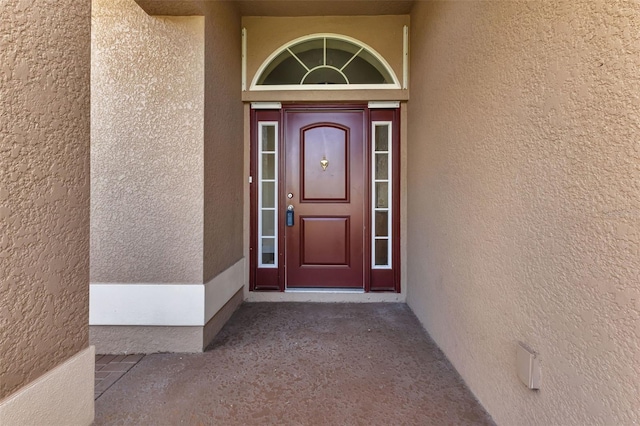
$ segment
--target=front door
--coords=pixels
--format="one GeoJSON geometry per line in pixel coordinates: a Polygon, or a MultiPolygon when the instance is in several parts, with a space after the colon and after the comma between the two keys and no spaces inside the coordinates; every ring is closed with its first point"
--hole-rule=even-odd
{"type": "Polygon", "coordinates": [[[251,121],[250,188],[250,289],[260,291],[279,291],[314,288],[330,288],[361,289],[365,291],[400,291],[400,246],[399,113],[398,109],[374,108],[364,105],[287,105],[277,109],[268,104],[252,106],[251,121]]]}
{"type": "Polygon", "coordinates": [[[286,195],[284,200],[289,216],[284,229],[285,245],[285,279],[287,288],[364,288],[364,269],[365,261],[364,236],[366,188],[365,183],[365,154],[366,120],[365,111],[356,109],[294,110],[284,112],[284,151],[285,166],[283,187],[286,195]]]}

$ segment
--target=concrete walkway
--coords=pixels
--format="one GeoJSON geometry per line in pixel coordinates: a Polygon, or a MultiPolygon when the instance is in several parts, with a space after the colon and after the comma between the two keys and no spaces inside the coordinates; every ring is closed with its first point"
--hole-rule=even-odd
{"type": "Polygon", "coordinates": [[[204,354],[156,354],[146,356],[96,400],[96,425],[450,425],[493,424],[490,418],[468,390],[453,368],[423,329],[408,307],[402,304],[337,304],[260,303],[242,305],[204,354]]]}
{"type": "Polygon", "coordinates": [[[95,362],[95,378],[94,399],[96,399],[123,376],[145,356],[143,355],[137,355],[96,355],[95,362]]]}

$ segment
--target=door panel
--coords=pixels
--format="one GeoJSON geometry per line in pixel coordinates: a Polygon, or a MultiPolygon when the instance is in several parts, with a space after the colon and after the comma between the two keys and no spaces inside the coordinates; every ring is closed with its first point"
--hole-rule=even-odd
{"type": "Polygon", "coordinates": [[[364,253],[365,181],[365,110],[334,110],[286,110],[284,117],[284,138],[286,165],[284,184],[285,194],[292,194],[292,198],[284,198],[286,204],[293,207],[295,216],[294,226],[285,228],[285,255],[286,287],[291,288],[318,287],[364,288],[364,253]]]}
{"type": "Polygon", "coordinates": [[[302,266],[349,266],[349,245],[350,237],[348,217],[301,217],[301,228],[300,233],[302,253],[300,257],[302,266]]]}
{"type": "Polygon", "coordinates": [[[302,142],[301,162],[302,193],[302,202],[315,201],[348,201],[347,197],[349,185],[349,130],[324,125],[302,130],[301,134],[302,142]],[[324,158],[326,169],[320,163],[324,158]]]}

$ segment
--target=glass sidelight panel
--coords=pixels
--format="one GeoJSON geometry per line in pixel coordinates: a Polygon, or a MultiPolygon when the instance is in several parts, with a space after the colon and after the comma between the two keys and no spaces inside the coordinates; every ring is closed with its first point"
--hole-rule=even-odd
{"type": "Polygon", "coordinates": [[[268,237],[275,236],[275,210],[268,210],[264,209],[262,213],[262,237],[268,237]]]}
{"type": "Polygon", "coordinates": [[[275,182],[262,182],[262,202],[261,206],[267,208],[275,208],[275,182]]]}
{"type": "Polygon", "coordinates": [[[385,153],[389,151],[390,131],[385,131],[386,130],[390,130],[391,123],[383,125],[376,125],[374,122],[374,126],[378,128],[379,131],[374,130],[375,152],[385,153]]]}
{"type": "Polygon", "coordinates": [[[376,208],[388,208],[389,204],[389,186],[388,182],[381,182],[375,181],[375,192],[376,196],[375,198],[376,208]]]}
{"type": "Polygon", "coordinates": [[[275,161],[276,163],[275,153],[263,153],[261,157],[262,165],[262,173],[261,175],[264,180],[275,180],[275,161]]]}
{"type": "Polygon", "coordinates": [[[375,253],[374,258],[374,266],[379,266],[377,267],[383,266],[390,265],[389,252],[389,239],[376,239],[375,242],[374,249],[375,253]]]}
{"type": "Polygon", "coordinates": [[[372,190],[373,195],[372,212],[372,267],[378,269],[391,269],[392,229],[392,180],[392,163],[390,142],[392,133],[392,122],[374,122],[372,124],[372,137],[373,141],[372,164],[373,173],[372,190]]]}
{"type": "Polygon", "coordinates": [[[389,225],[388,217],[389,211],[375,211],[375,238],[382,237],[388,237],[389,225]]]}
{"type": "Polygon", "coordinates": [[[389,180],[389,163],[388,165],[389,158],[388,154],[385,153],[381,154],[375,154],[375,180],[389,180]]]}
{"type": "Polygon", "coordinates": [[[275,238],[262,238],[261,245],[261,252],[260,261],[261,265],[275,265],[276,259],[275,252],[276,242],[275,238]]]}
{"type": "Polygon", "coordinates": [[[276,129],[276,125],[266,125],[262,127],[261,136],[261,141],[260,145],[262,148],[262,152],[270,152],[275,153],[276,149],[276,137],[275,133],[276,129]]]}
{"type": "Polygon", "coordinates": [[[258,267],[277,268],[277,251],[278,231],[277,227],[278,215],[277,209],[278,167],[278,158],[277,154],[278,142],[278,122],[259,122],[258,141],[259,150],[258,157],[258,240],[258,267]]]}

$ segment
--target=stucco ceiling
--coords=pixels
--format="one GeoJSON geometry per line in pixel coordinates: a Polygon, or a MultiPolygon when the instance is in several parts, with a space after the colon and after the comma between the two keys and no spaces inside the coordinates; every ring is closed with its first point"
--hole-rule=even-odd
{"type": "Polygon", "coordinates": [[[358,15],[387,15],[406,14],[410,13],[411,7],[414,1],[402,0],[351,0],[323,1],[271,0],[264,1],[258,0],[243,0],[238,2],[240,6],[241,14],[247,16],[305,16],[358,15]]]}
{"type": "MultiPolygon", "coordinates": [[[[236,0],[240,11],[243,16],[306,16],[365,15],[392,15],[409,14],[415,0],[308,0],[304,1],[298,0],[236,0]]],[[[208,3],[220,0],[135,0],[148,13],[152,15],[197,15],[202,14],[202,7],[208,3]]]]}

